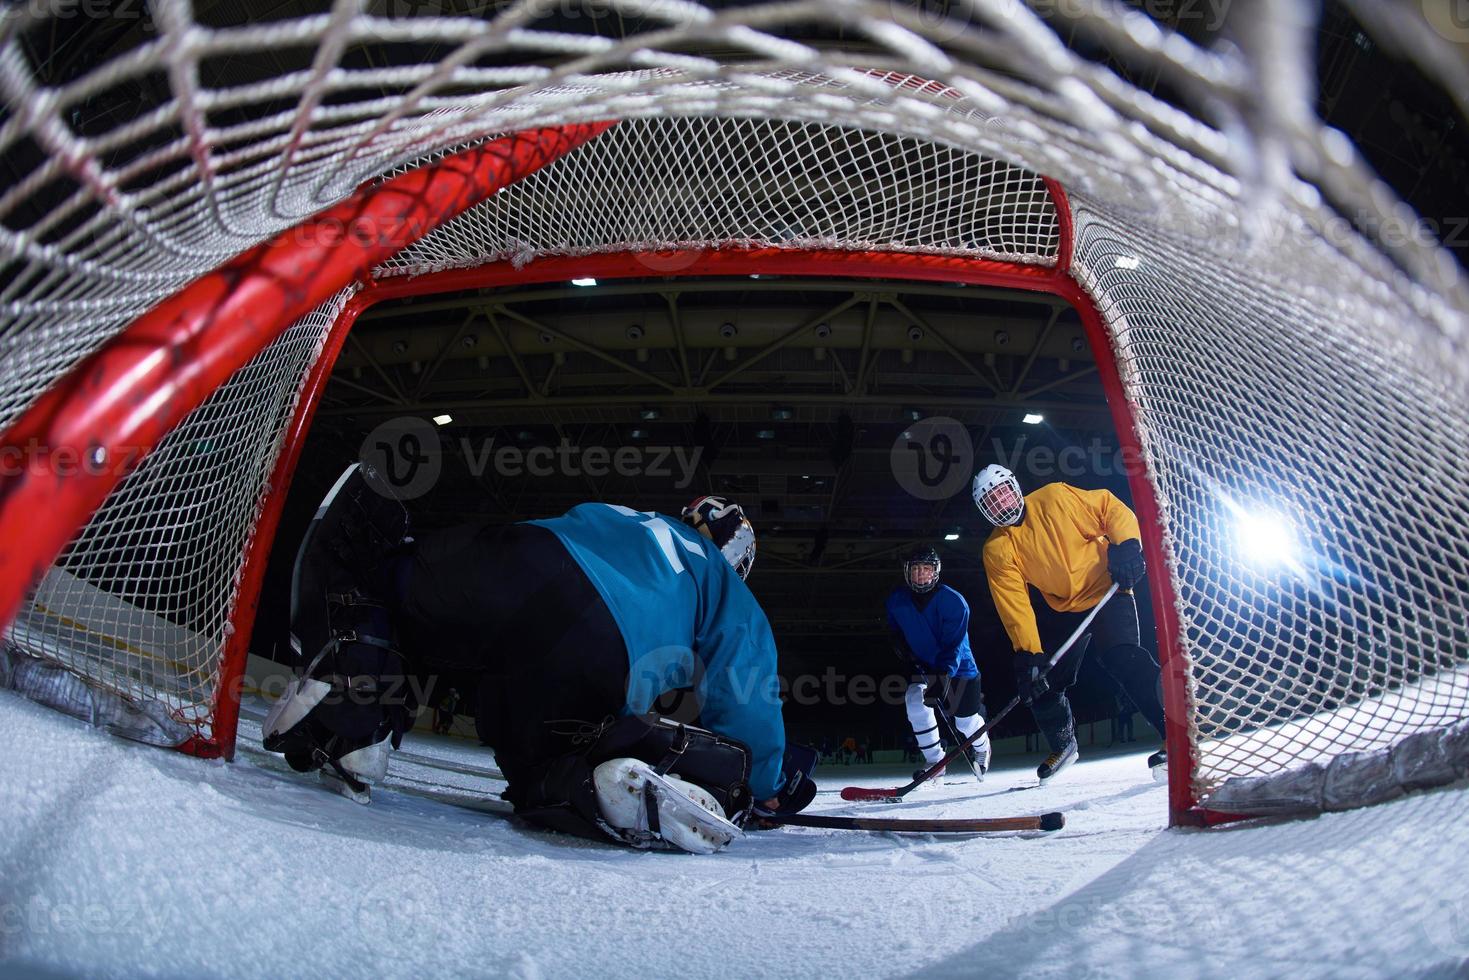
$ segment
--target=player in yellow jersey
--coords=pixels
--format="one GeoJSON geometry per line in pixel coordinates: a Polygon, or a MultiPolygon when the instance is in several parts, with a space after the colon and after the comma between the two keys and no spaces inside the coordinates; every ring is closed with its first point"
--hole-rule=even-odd
{"type": "MultiPolygon", "coordinates": [[[[1101,666],[1117,681],[1161,737],[1165,718],[1160,699],[1158,662],[1139,642],[1139,627],[1133,589],[1146,573],[1137,519],[1127,506],[1107,490],[1083,490],[1057,481],[1024,496],[1012,471],[992,464],[975,476],[972,491],[976,506],[994,527],[982,553],[993,601],[1014,648],[1013,660],[1020,696],[1029,705],[1052,754],[1036,770],[1043,782],[1054,776],[1078,757],[1074,721],[1066,690],[1074,683],[1089,646],[1095,645],[1101,666]],[[1042,675],[1046,652],[1055,650],[1116,581],[1120,590],[1093,619],[1088,631],[1049,673],[1042,675]],[[1034,587],[1058,615],[1045,617],[1043,637],[1028,589],[1034,587]]],[[[1165,758],[1162,750],[1148,759],[1157,776],[1162,774],[1165,758]]]]}

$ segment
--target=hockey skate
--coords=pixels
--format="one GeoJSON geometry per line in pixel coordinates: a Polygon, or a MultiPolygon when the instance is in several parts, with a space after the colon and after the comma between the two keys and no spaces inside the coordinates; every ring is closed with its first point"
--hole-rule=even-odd
{"type": "Polygon", "coordinates": [[[1052,753],[1037,769],[1037,775],[1043,785],[1074,762],[1078,756],[1078,748],[1074,735],[1069,735],[1062,748],[1052,753]]]}
{"type": "Polygon", "coordinates": [[[986,733],[964,750],[969,760],[981,780],[987,772],[991,756],[991,745],[989,735],[986,733]]]}
{"type": "MultiPolygon", "coordinates": [[[[929,779],[927,785],[936,786],[941,784],[946,775],[946,765],[933,774],[929,779]]],[[[927,766],[914,771],[913,778],[916,781],[922,779],[927,771],[927,766]]]]}
{"type": "Polygon", "coordinates": [[[1165,784],[1168,780],[1166,749],[1161,749],[1148,757],[1147,763],[1154,780],[1165,784]]]}
{"type": "Polygon", "coordinates": [[[648,846],[659,840],[684,851],[703,854],[715,852],[743,834],[740,828],[726,818],[722,807],[708,790],[675,776],[658,774],[650,764],[631,758],[607,760],[596,767],[593,779],[598,808],[603,820],[635,845],[648,846]]]}

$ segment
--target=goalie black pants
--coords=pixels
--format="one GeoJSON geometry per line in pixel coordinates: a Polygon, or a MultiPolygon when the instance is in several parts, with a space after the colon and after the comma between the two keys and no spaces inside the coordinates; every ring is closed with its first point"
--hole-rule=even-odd
{"type": "Polygon", "coordinates": [[[546,528],[532,525],[470,526],[423,533],[394,569],[395,617],[405,650],[419,667],[430,674],[449,669],[470,672],[477,677],[475,723],[480,740],[494,748],[498,765],[511,785],[508,797],[515,803],[517,790],[537,781],[541,769],[580,746],[586,732],[620,713],[625,705],[628,661],[624,640],[608,606],[558,537],[546,528]]]}
{"type": "MultiPolygon", "coordinates": [[[[1047,675],[1049,691],[1032,704],[1032,713],[1051,751],[1058,752],[1074,734],[1074,716],[1066,692],[1075,682],[1089,650],[1093,650],[1098,663],[1123,690],[1162,738],[1164,731],[1164,713],[1161,702],[1159,665],[1153,655],[1139,644],[1140,634],[1135,599],[1133,594],[1119,591],[1098,614],[1087,631],[1047,675]]],[[[1048,608],[1040,611],[1037,620],[1044,651],[1053,651],[1065,642],[1085,617],[1086,612],[1058,613],[1048,608]]]]}

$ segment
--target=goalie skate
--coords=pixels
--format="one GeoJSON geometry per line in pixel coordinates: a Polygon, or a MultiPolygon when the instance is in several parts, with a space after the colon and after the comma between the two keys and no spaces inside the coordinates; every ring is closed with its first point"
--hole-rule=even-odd
{"type": "Polygon", "coordinates": [[[650,843],[657,839],[690,853],[713,853],[743,834],[740,828],[726,818],[717,800],[704,788],[674,776],[660,775],[647,763],[631,758],[611,759],[599,765],[594,772],[594,786],[601,815],[608,824],[638,842],[650,843]]]}
{"type": "Polygon", "coordinates": [[[353,787],[346,782],[336,773],[327,769],[320,769],[318,773],[319,780],[326,788],[345,797],[355,803],[368,806],[371,802],[371,788],[367,783],[360,784],[360,789],[353,787]]]}

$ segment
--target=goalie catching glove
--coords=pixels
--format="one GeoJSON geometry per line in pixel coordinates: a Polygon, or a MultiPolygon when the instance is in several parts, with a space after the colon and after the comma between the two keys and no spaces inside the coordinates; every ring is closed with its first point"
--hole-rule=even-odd
{"type": "Polygon", "coordinates": [[[808,746],[792,743],[787,746],[783,762],[784,784],[773,799],[755,802],[754,811],[757,815],[790,814],[802,811],[813,801],[818,788],[811,775],[818,759],[816,751],[808,746]]]}

